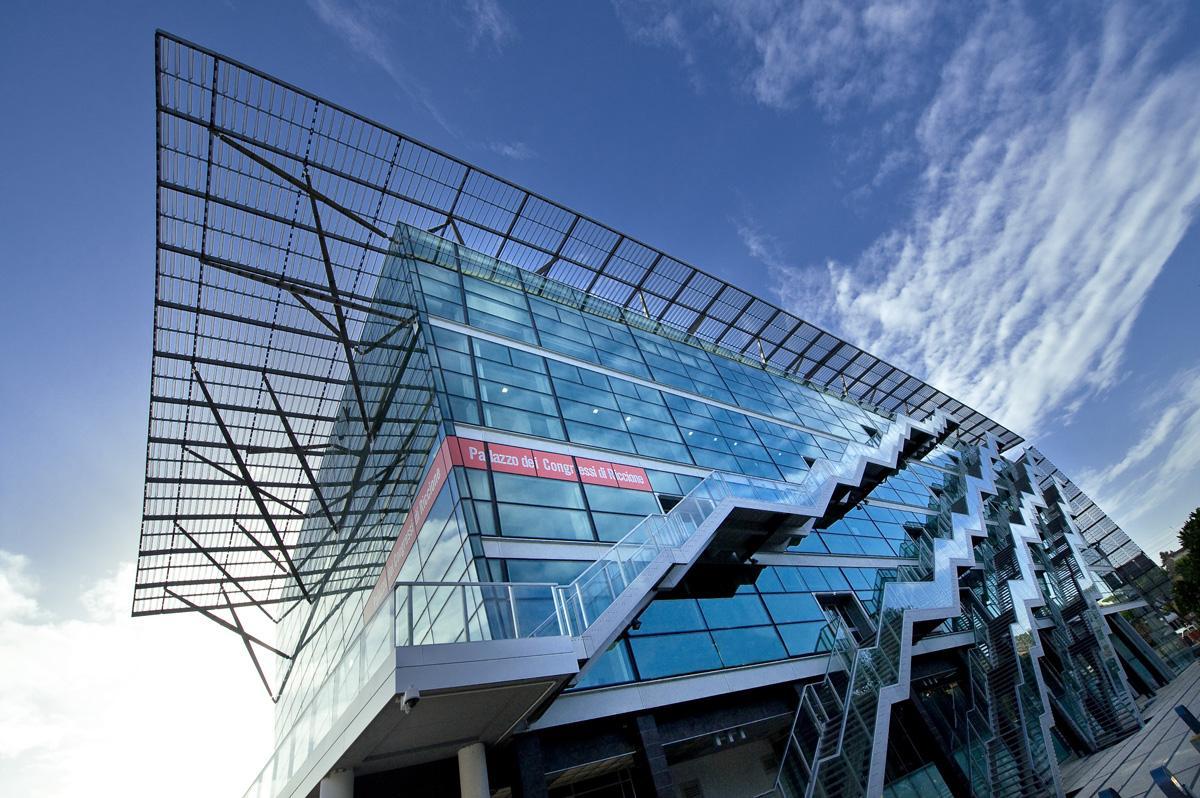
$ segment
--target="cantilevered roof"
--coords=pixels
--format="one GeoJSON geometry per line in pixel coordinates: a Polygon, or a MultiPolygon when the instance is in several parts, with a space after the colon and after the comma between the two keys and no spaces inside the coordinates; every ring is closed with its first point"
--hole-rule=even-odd
{"type": "MultiPolygon", "coordinates": [[[[311,500],[327,501],[312,486],[343,401],[362,405],[361,394],[374,388],[353,367],[366,321],[390,317],[399,329],[405,321],[404,309],[382,310],[372,302],[394,224],[405,222],[588,292],[804,379],[884,409],[922,417],[939,409],[959,421],[961,436],[975,440],[990,432],[1005,449],[1022,441],[1014,432],[895,366],[678,258],[522,187],[268,75],[164,32],[156,36],[157,234],[154,347],[145,508],[134,613],[219,609],[294,600],[331,570],[353,573],[353,561],[319,548],[302,549],[311,500]]],[[[374,544],[370,528],[359,531],[364,545],[387,546],[383,529],[374,544]]],[[[352,590],[362,585],[352,576],[324,586],[352,590]]],[[[364,580],[372,566],[361,561],[364,580]]]]}
{"type": "Polygon", "coordinates": [[[1031,446],[1024,450],[1037,471],[1040,486],[1045,489],[1056,480],[1062,483],[1070,510],[1086,543],[1102,553],[1114,567],[1122,566],[1144,552],[1102,509],[1051,461],[1035,447],[1031,446]]]}

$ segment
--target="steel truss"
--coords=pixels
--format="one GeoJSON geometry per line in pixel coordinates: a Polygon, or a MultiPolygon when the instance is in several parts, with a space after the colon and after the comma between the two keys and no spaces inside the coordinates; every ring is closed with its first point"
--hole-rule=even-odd
{"type": "MultiPolygon", "coordinates": [[[[1004,448],[1022,442],[1016,434],[909,374],[787,312],[595,220],[226,57],[162,32],[156,35],[157,232],[154,342],[144,510],[134,614],[200,611],[241,635],[252,655],[267,645],[247,633],[236,610],[249,606],[285,608],[369,587],[419,476],[406,466],[408,454],[428,449],[438,419],[428,385],[405,377],[420,338],[413,309],[380,290],[394,225],[402,221],[591,293],[773,367],[888,410],[923,416],[940,410],[959,422],[960,436],[974,441],[991,432],[1004,448]],[[369,361],[390,357],[396,368],[378,369],[369,361]]],[[[299,643],[303,643],[323,621],[310,618],[299,643]]]]}

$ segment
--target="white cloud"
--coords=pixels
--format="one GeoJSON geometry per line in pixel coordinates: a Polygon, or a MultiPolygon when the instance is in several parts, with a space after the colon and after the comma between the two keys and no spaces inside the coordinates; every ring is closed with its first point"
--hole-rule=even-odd
{"type": "Polygon", "coordinates": [[[309,5],[321,22],[340,38],[355,53],[383,70],[408,97],[415,106],[426,111],[435,122],[456,139],[460,135],[431,99],[429,91],[393,55],[397,48],[382,33],[388,29],[390,16],[385,8],[352,0],[308,0],[309,5]]]}
{"type": "Polygon", "coordinates": [[[785,260],[781,247],[777,239],[762,230],[758,223],[746,217],[735,222],[738,235],[751,257],[775,269],[785,269],[788,265],[785,260]]]}
{"type": "Polygon", "coordinates": [[[491,142],[486,145],[487,149],[504,157],[514,160],[528,160],[536,157],[536,153],[530,146],[523,142],[519,141],[511,142],[491,142]]]}
{"type": "Polygon", "coordinates": [[[517,35],[517,30],[512,20],[496,0],[466,0],[466,8],[471,17],[471,28],[472,46],[476,46],[483,41],[490,42],[492,46],[499,50],[517,35]]]}
{"type": "Polygon", "coordinates": [[[627,34],[636,41],[674,51],[681,59],[693,88],[698,92],[703,90],[703,80],[697,65],[696,51],[686,14],[687,9],[676,6],[667,0],[613,0],[614,9],[627,34]]]}
{"type": "Polygon", "coordinates": [[[1180,372],[1164,389],[1146,397],[1139,411],[1146,421],[1143,435],[1119,461],[1109,467],[1089,470],[1080,474],[1078,486],[1140,543],[1150,556],[1178,547],[1177,533],[1188,513],[1200,504],[1200,367],[1180,372]]]}
{"type": "Polygon", "coordinates": [[[723,24],[754,51],[756,60],[747,80],[754,97],[768,107],[790,108],[805,91],[825,112],[836,115],[848,104],[862,99],[873,105],[888,102],[911,94],[927,74],[923,62],[932,33],[937,4],[928,0],[810,0],[798,3],[791,0],[716,0],[714,4],[723,24]]]}
{"type": "Polygon", "coordinates": [[[1139,7],[1118,5],[1107,10],[1094,37],[1054,43],[1018,8],[996,4],[977,20],[943,66],[941,80],[917,127],[924,176],[910,218],[876,242],[854,263],[829,263],[826,270],[774,269],[781,300],[805,316],[832,326],[873,353],[905,365],[934,384],[1026,435],[1033,435],[1053,416],[1061,417],[1117,380],[1127,337],[1149,289],[1190,224],[1200,190],[1200,107],[1193,101],[1200,71],[1195,60],[1163,67],[1162,19],[1143,16],[1139,7]]]}
{"type": "Polygon", "coordinates": [[[132,797],[241,795],[270,755],[272,706],[236,636],[196,617],[128,618],[134,571],[129,563],[80,595],[84,618],[56,618],[38,605],[36,584],[27,558],[0,551],[0,746],[0,795],[68,796],[118,794],[132,797]]]}

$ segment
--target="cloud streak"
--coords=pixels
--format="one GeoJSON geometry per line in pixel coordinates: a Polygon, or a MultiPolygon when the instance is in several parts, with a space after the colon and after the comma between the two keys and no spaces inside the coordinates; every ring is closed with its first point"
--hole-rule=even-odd
{"type": "Polygon", "coordinates": [[[704,82],[698,67],[696,48],[690,29],[693,23],[687,19],[687,8],[674,6],[669,0],[613,0],[614,11],[629,37],[640,43],[673,51],[679,56],[693,89],[697,92],[703,92],[704,82]]]}
{"type": "Polygon", "coordinates": [[[883,104],[913,93],[926,73],[922,62],[927,53],[938,3],[921,0],[809,0],[799,3],[786,0],[716,0],[713,5],[724,25],[755,54],[756,62],[748,76],[747,86],[758,101],[774,108],[790,108],[806,93],[825,113],[835,116],[853,102],[864,101],[870,105],[883,104]]]}
{"type": "Polygon", "coordinates": [[[394,49],[379,32],[386,28],[386,13],[377,7],[337,0],[308,0],[309,5],[319,20],[360,57],[372,63],[386,73],[415,106],[425,111],[444,130],[455,138],[460,138],[459,133],[431,99],[429,91],[392,55],[394,49]]]}
{"type": "Polygon", "coordinates": [[[1163,390],[1145,398],[1141,412],[1147,418],[1141,438],[1118,462],[1109,467],[1082,472],[1078,485],[1100,506],[1113,508],[1113,518],[1125,528],[1144,531],[1145,549],[1150,556],[1179,547],[1177,533],[1188,512],[1200,502],[1200,367],[1179,372],[1163,390]],[[1181,494],[1189,500],[1181,505],[1172,499],[1181,494]]]}
{"type": "Polygon", "coordinates": [[[1080,403],[1118,380],[1124,346],[1150,287],[1189,226],[1200,190],[1200,113],[1192,99],[1200,71],[1194,60],[1163,68],[1159,21],[1120,4],[1107,12],[1094,39],[1057,48],[1020,9],[996,5],[978,19],[943,66],[941,82],[916,127],[924,174],[911,216],[851,263],[830,262],[823,271],[774,268],[777,289],[784,303],[835,328],[874,353],[902,363],[938,386],[1026,435],[1035,435],[1052,415],[1070,414],[1080,403]]]}
{"type": "Polygon", "coordinates": [[[483,42],[487,42],[498,51],[517,36],[517,29],[509,16],[496,0],[466,0],[466,9],[471,19],[471,42],[473,47],[483,42]]]}
{"type": "Polygon", "coordinates": [[[536,153],[530,146],[521,141],[505,142],[500,141],[487,143],[486,148],[491,151],[506,158],[519,161],[528,160],[536,157],[536,153]]]}

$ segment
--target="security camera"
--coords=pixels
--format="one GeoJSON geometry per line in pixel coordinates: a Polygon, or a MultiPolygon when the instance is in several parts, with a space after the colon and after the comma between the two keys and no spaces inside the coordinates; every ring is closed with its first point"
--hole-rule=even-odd
{"type": "Polygon", "coordinates": [[[416,706],[420,700],[420,692],[416,687],[410,685],[404,692],[401,698],[401,704],[404,714],[409,714],[416,706]]]}

